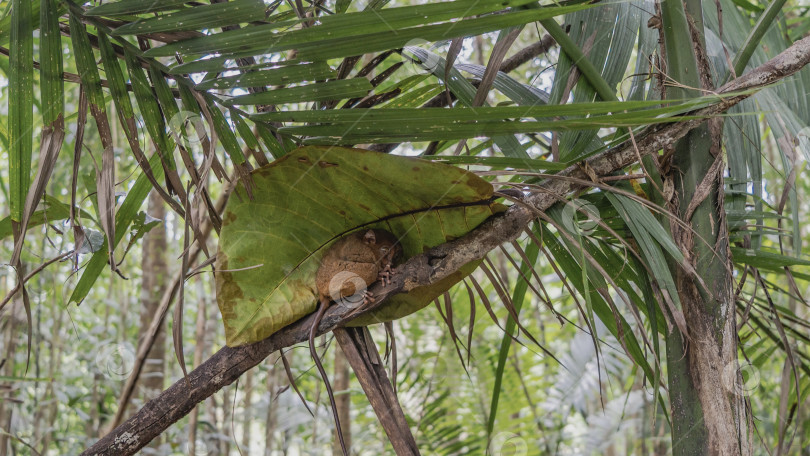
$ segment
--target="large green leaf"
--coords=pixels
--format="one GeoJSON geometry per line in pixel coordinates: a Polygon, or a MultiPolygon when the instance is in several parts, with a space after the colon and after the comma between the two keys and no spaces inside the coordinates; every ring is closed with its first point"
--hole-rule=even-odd
{"type": "MultiPolygon", "coordinates": [[[[334,147],[303,147],[252,173],[254,199],[250,200],[240,186],[230,200],[224,217],[217,258],[217,298],[225,325],[227,345],[235,346],[258,341],[315,310],[316,294],[314,276],[326,247],[344,235],[358,229],[377,228],[388,230],[399,238],[405,258],[421,253],[426,249],[463,235],[504,207],[492,202],[493,188],[489,183],[469,172],[455,167],[413,158],[394,156],[358,149],[334,147]]],[[[478,266],[470,263],[465,269],[438,284],[393,297],[383,308],[355,324],[365,324],[399,318],[423,307],[478,266]]]]}

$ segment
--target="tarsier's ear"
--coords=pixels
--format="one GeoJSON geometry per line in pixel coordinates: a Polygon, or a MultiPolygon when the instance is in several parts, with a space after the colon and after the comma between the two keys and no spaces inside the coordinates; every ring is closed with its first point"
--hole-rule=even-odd
{"type": "Polygon", "coordinates": [[[370,229],[364,234],[363,238],[364,242],[368,244],[372,244],[376,242],[376,237],[374,231],[370,229]]]}

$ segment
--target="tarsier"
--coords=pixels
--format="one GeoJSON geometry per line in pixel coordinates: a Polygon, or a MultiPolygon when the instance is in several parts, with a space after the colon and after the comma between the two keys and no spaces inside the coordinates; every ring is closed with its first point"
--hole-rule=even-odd
{"type": "Polygon", "coordinates": [[[316,352],[314,340],[322,318],[331,301],[360,309],[374,301],[374,297],[367,289],[372,283],[379,280],[387,285],[390,281],[393,263],[401,253],[402,249],[395,236],[385,230],[370,229],[365,231],[359,231],[349,234],[335,242],[325,253],[316,274],[316,285],[318,292],[319,308],[309,334],[309,344],[310,352],[325,383],[341,446],[345,455],[346,448],[344,443],[331,384],[316,352]]]}

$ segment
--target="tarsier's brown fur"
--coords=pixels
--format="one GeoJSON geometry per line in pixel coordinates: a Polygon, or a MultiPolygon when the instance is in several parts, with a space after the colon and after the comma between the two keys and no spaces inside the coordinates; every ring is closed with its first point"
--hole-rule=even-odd
{"type": "Polygon", "coordinates": [[[316,275],[316,285],[318,292],[319,308],[309,333],[309,346],[311,354],[325,383],[333,413],[338,436],[344,454],[348,455],[343,439],[332,388],[315,348],[314,340],[323,315],[333,299],[341,303],[346,298],[359,295],[362,299],[361,307],[373,302],[374,298],[366,288],[378,280],[382,280],[384,284],[390,280],[394,260],[398,257],[402,250],[395,236],[385,230],[372,229],[348,234],[331,245],[324,255],[316,275]],[[341,277],[340,273],[348,273],[341,277]]]}
{"type": "Polygon", "coordinates": [[[380,279],[387,280],[390,274],[394,259],[401,250],[396,238],[389,232],[375,229],[351,233],[335,242],[324,255],[316,275],[316,284],[318,291],[320,304],[329,304],[330,301],[352,296],[365,290],[355,290],[355,281],[346,281],[342,284],[331,284],[336,275],[342,272],[348,272],[354,274],[367,286],[380,279]]]}

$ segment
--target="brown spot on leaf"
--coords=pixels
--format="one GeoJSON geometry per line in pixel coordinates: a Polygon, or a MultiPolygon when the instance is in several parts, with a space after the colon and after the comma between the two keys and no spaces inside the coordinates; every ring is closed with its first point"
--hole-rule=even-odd
{"type": "Polygon", "coordinates": [[[337,163],[333,163],[324,161],[319,161],[318,164],[321,168],[333,167],[337,167],[338,165],[337,163]]]}
{"type": "MultiPolygon", "coordinates": [[[[233,302],[244,298],[243,290],[236,283],[231,272],[228,272],[229,264],[229,259],[223,251],[218,251],[217,271],[216,276],[217,296],[221,310],[225,310],[232,311],[233,307],[233,302]],[[222,307],[223,303],[229,303],[222,307]]],[[[228,318],[223,319],[227,322],[228,318]]]]}
{"type": "Polygon", "coordinates": [[[485,199],[490,198],[493,194],[493,189],[492,185],[488,182],[482,179],[478,178],[467,178],[465,184],[469,187],[473,188],[479,195],[485,199]]]}
{"type": "Polygon", "coordinates": [[[298,160],[299,162],[309,164],[310,162],[308,158],[306,157],[302,157],[298,158],[298,160]]]}
{"type": "Polygon", "coordinates": [[[419,171],[420,169],[420,167],[416,166],[415,166],[411,169],[414,171],[419,171]]]}
{"type": "Polygon", "coordinates": [[[361,209],[369,211],[371,209],[367,206],[361,203],[358,203],[358,205],[361,209]]]}
{"type": "Polygon", "coordinates": [[[238,301],[244,299],[244,295],[242,290],[234,281],[231,275],[228,275],[224,280],[220,290],[220,293],[222,297],[221,299],[226,302],[238,301]]]}
{"type": "Polygon", "coordinates": [[[227,211],[223,220],[223,225],[225,225],[229,224],[233,222],[237,219],[237,217],[233,212],[229,211],[227,211]]]}

